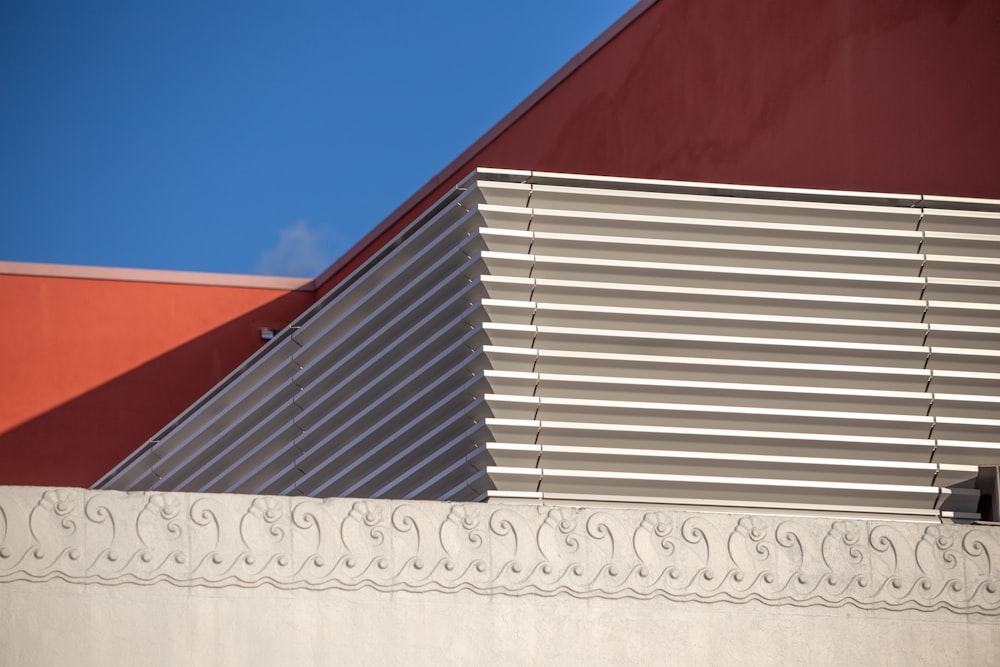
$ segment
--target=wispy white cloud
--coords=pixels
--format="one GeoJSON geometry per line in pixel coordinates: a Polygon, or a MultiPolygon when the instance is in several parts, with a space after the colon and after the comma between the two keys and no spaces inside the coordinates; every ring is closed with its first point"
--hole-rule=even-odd
{"type": "Polygon", "coordinates": [[[314,277],[330,264],[331,260],[324,246],[325,235],[322,229],[312,229],[307,221],[301,220],[279,231],[279,240],[275,246],[262,252],[257,268],[258,273],[267,275],[301,277],[314,277]]]}

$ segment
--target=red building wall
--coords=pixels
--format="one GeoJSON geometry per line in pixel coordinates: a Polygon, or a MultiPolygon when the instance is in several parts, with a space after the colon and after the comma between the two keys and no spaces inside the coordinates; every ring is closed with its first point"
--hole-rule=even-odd
{"type": "Polygon", "coordinates": [[[0,312],[4,313],[4,342],[0,350],[0,484],[90,485],[260,347],[259,326],[284,326],[313,302],[314,293],[306,291],[81,279],[22,275],[0,275],[0,312]]]}

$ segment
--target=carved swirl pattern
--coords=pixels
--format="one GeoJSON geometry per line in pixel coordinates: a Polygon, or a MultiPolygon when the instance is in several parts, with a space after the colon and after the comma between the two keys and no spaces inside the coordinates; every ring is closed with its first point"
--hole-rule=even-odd
{"type": "Polygon", "coordinates": [[[743,602],[931,610],[1000,615],[1000,528],[904,522],[593,508],[167,493],[130,493],[0,486],[0,581],[62,579],[70,582],[114,584],[167,582],[184,586],[274,586],[282,588],[442,591],[469,590],[485,594],[526,594],[743,602]]]}

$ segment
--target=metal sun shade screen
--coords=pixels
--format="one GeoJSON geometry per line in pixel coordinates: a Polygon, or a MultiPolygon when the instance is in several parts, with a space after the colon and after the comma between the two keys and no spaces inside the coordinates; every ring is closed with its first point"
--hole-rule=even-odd
{"type": "Polygon", "coordinates": [[[912,517],[977,518],[976,466],[1000,462],[1000,219],[998,202],[706,185],[478,169],[399,238],[99,484],[107,488],[440,499],[529,499],[562,502],[625,501],[759,509],[865,512],[912,517]]]}

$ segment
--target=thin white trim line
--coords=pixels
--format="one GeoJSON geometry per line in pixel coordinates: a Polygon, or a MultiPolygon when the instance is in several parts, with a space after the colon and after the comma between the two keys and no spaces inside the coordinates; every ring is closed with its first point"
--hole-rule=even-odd
{"type": "Polygon", "coordinates": [[[289,278],[285,277],[161,270],[86,266],[0,261],[0,274],[11,275],[131,282],[165,283],[281,290],[290,291],[312,291],[316,288],[311,278],[289,278]]]}

